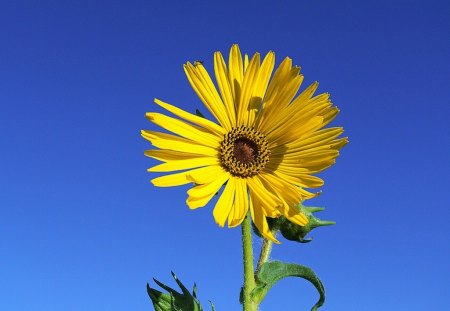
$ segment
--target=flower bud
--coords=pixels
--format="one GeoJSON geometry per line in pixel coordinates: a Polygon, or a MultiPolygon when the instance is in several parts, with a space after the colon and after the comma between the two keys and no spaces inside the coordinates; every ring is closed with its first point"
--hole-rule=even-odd
{"type": "Polygon", "coordinates": [[[305,238],[308,233],[312,230],[318,227],[323,226],[333,225],[336,223],[333,221],[326,221],[319,219],[313,215],[313,213],[322,211],[326,208],[318,207],[308,207],[304,206],[300,203],[297,207],[298,210],[305,215],[308,219],[308,223],[304,226],[300,226],[291,222],[284,217],[280,217],[280,218],[276,225],[279,229],[284,238],[292,241],[296,241],[301,243],[305,243],[310,242],[313,238],[305,238]]]}

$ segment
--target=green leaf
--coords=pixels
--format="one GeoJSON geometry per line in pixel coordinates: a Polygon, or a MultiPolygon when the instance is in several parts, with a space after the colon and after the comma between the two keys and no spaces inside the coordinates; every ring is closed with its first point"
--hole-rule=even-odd
{"type": "Polygon", "coordinates": [[[307,280],[313,284],[319,293],[320,297],[316,304],[312,307],[311,311],[315,311],[325,303],[325,290],[322,283],[315,273],[308,267],[302,265],[285,263],[278,261],[273,261],[271,262],[267,262],[262,265],[256,276],[257,284],[256,288],[252,292],[252,299],[259,304],[264,298],[269,290],[275,283],[284,278],[292,276],[295,277],[299,277],[307,280]]]}
{"type": "MultiPolygon", "coordinates": [[[[192,295],[189,291],[178,279],[172,271],[172,275],[182,292],[182,294],[155,279],[154,278],[154,282],[169,293],[164,293],[158,290],[151,288],[147,282],[147,292],[149,296],[152,301],[155,311],[201,311],[203,310],[197,297],[196,292],[196,285],[194,284],[192,295]]],[[[211,301],[210,303],[213,311],[214,311],[214,307],[211,301]]]]}

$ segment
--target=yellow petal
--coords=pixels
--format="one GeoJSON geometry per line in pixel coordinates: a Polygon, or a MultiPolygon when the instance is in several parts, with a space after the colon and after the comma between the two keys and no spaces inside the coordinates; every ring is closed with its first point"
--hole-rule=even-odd
{"type": "Polygon", "coordinates": [[[249,206],[249,199],[246,181],[241,178],[236,178],[236,190],[235,202],[233,206],[233,211],[228,218],[228,227],[235,227],[241,224],[248,212],[249,206]]]}
{"type": "MultiPolygon", "coordinates": [[[[328,98],[330,96],[320,96],[320,95],[305,103],[300,103],[296,104],[295,101],[285,108],[280,108],[278,113],[265,124],[266,129],[270,130],[275,127],[278,133],[296,133],[296,138],[305,134],[298,131],[299,124],[300,125],[308,123],[312,119],[318,117],[322,117],[323,119],[322,123],[316,129],[323,127],[332,120],[333,115],[332,114],[335,109],[332,105],[328,98]],[[317,97],[321,97],[321,100],[316,100],[317,97]]],[[[284,138],[283,143],[288,141],[284,138]]],[[[267,130],[263,129],[261,130],[265,132],[267,130]]],[[[287,136],[280,136],[283,137],[287,136]]]]}
{"type": "Polygon", "coordinates": [[[301,226],[305,226],[309,222],[307,217],[302,213],[292,206],[288,206],[288,211],[284,216],[290,221],[296,224],[301,226]]]}
{"type": "Polygon", "coordinates": [[[147,150],[143,153],[147,156],[155,159],[161,161],[166,162],[180,160],[191,159],[200,158],[204,157],[204,155],[188,153],[181,152],[177,151],[170,150],[150,149],[152,150],[147,150]]]}
{"type": "Polygon", "coordinates": [[[237,44],[234,44],[230,50],[229,59],[229,72],[228,70],[229,80],[233,96],[235,104],[239,101],[241,88],[244,74],[243,73],[243,65],[241,53],[239,48],[237,44]]]}
{"type": "Polygon", "coordinates": [[[349,143],[349,141],[348,137],[343,137],[345,138],[338,139],[332,142],[331,147],[334,149],[338,150],[342,148],[344,146],[349,143]]]}
{"type": "Polygon", "coordinates": [[[249,58],[247,52],[244,57],[244,76],[245,74],[245,73],[248,67],[249,63],[249,58]]]}
{"type": "Polygon", "coordinates": [[[214,166],[209,166],[202,169],[204,170],[198,169],[200,170],[193,170],[189,171],[187,175],[187,179],[194,183],[199,185],[204,184],[210,183],[217,178],[217,177],[225,172],[223,168],[219,165],[212,165],[214,166]]]}
{"type": "Polygon", "coordinates": [[[250,109],[257,109],[260,107],[249,107],[251,96],[252,95],[259,69],[260,63],[260,57],[259,53],[255,53],[251,60],[245,73],[244,78],[242,84],[241,94],[238,102],[237,117],[237,125],[247,125],[248,118],[248,114],[250,109]]]}
{"type": "Polygon", "coordinates": [[[299,187],[308,188],[317,188],[323,186],[324,182],[320,177],[313,176],[306,173],[302,173],[300,170],[296,170],[292,167],[289,169],[281,169],[277,170],[274,174],[281,179],[291,184],[299,187]]]}
{"type": "Polygon", "coordinates": [[[147,113],[146,116],[149,120],[155,124],[160,126],[163,128],[176,134],[206,146],[211,146],[218,147],[222,139],[221,137],[212,134],[205,129],[195,126],[174,118],[169,117],[163,114],[157,113],[147,113]]]}
{"type": "Polygon", "coordinates": [[[166,187],[177,186],[186,184],[193,183],[192,176],[211,176],[211,173],[215,174],[213,178],[210,178],[210,181],[214,180],[216,175],[223,172],[220,166],[207,166],[205,167],[197,168],[187,171],[177,173],[169,175],[162,176],[155,178],[151,181],[153,185],[161,187],[166,187]]]}
{"type": "Polygon", "coordinates": [[[186,202],[188,206],[192,209],[205,206],[218,191],[221,187],[230,177],[229,173],[225,172],[218,176],[210,183],[202,185],[196,186],[188,190],[188,194],[189,196],[186,202]]]}
{"type": "Polygon", "coordinates": [[[274,113],[274,109],[280,109],[275,104],[277,97],[287,84],[289,82],[292,64],[292,60],[290,58],[286,57],[277,69],[274,74],[268,86],[263,105],[260,112],[257,117],[256,121],[256,125],[258,129],[263,128],[265,123],[271,118],[273,118],[274,113]]]}
{"type": "Polygon", "coordinates": [[[278,244],[280,244],[280,243],[273,235],[268,225],[267,221],[266,216],[263,209],[259,207],[260,203],[259,198],[258,198],[252,194],[251,196],[250,203],[250,210],[252,219],[259,232],[266,238],[278,244]]]}
{"type": "Polygon", "coordinates": [[[259,110],[263,99],[267,90],[267,88],[275,63],[275,56],[274,52],[270,51],[266,56],[263,61],[257,77],[254,83],[255,84],[249,106],[251,108],[248,115],[248,124],[254,124],[256,114],[259,110]]]}
{"type": "Polygon", "coordinates": [[[272,174],[261,174],[260,177],[261,181],[265,188],[274,193],[283,203],[283,205],[289,204],[295,206],[299,204],[303,199],[300,192],[299,192],[297,187],[294,186],[290,183],[272,174]]]}
{"type": "Polygon", "coordinates": [[[143,137],[151,142],[153,146],[158,148],[165,149],[187,153],[198,154],[208,156],[218,156],[218,152],[217,149],[198,144],[190,140],[180,137],[160,132],[158,132],[143,130],[141,133],[143,137]]]}
{"type": "Polygon", "coordinates": [[[154,186],[163,187],[167,187],[178,186],[190,183],[192,182],[187,179],[186,178],[186,172],[182,172],[174,174],[168,175],[167,175],[155,178],[151,180],[151,181],[154,186]]]}
{"type": "Polygon", "coordinates": [[[215,52],[214,57],[214,69],[217,83],[223,100],[229,117],[232,125],[234,128],[236,125],[236,116],[234,98],[228,77],[228,71],[225,62],[221,53],[219,52],[215,52]]]}
{"type": "Polygon", "coordinates": [[[262,206],[273,214],[277,214],[278,208],[282,206],[282,202],[272,193],[267,190],[261,182],[257,174],[255,176],[246,179],[248,185],[250,189],[252,194],[261,202],[262,206]]]}
{"type": "Polygon", "coordinates": [[[202,64],[198,63],[195,66],[190,63],[184,64],[184,69],[187,77],[192,87],[206,107],[225,129],[228,131],[231,129],[231,124],[225,108],[223,103],[214,86],[208,74],[204,68],[202,64]]]}
{"type": "Polygon", "coordinates": [[[225,133],[226,135],[226,130],[220,126],[213,122],[209,120],[187,112],[179,108],[164,102],[158,99],[154,99],[155,103],[177,116],[195,124],[206,129],[210,132],[222,138],[225,133]]]}
{"type": "Polygon", "coordinates": [[[278,145],[282,145],[292,141],[302,136],[317,130],[323,127],[323,117],[319,116],[315,116],[306,122],[298,124],[288,127],[289,124],[284,125],[280,124],[280,125],[276,127],[272,127],[272,129],[265,132],[267,136],[268,140],[273,141],[278,145]]]}
{"type": "Polygon", "coordinates": [[[181,160],[170,161],[166,163],[160,164],[148,169],[149,172],[164,172],[182,170],[206,166],[216,165],[220,164],[218,159],[214,157],[203,157],[201,158],[196,158],[181,160]]]}
{"type": "Polygon", "coordinates": [[[308,101],[313,95],[317,89],[319,84],[316,80],[315,82],[314,82],[310,85],[294,100],[293,104],[300,105],[300,104],[308,101]]]}
{"type": "Polygon", "coordinates": [[[318,147],[322,145],[327,145],[331,141],[343,133],[343,128],[328,128],[324,129],[314,132],[312,132],[306,135],[302,136],[302,138],[292,142],[289,145],[289,149],[308,149],[318,147]]]}
{"type": "Polygon", "coordinates": [[[295,208],[299,203],[303,201],[302,193],[298,189],[298,188],[290,184],[284,180],[277,177],[273,175],[267,174],[261,175],[261,179],[264,185],[276,193],[283,203],[283,215],[291,220],[295,223],[299,225],[305,225],[308,221],[305,215],[301,213],[295,208]]]}
{"type": "Polygon", "coordinates": [[[232,208],[235,196],[235,184],[236,178],[230,178],[227,183],[223,192],[217,202],[213,211],[213,215],[217,224],[222,227],[223,227],[229,215],[232,208]]]}

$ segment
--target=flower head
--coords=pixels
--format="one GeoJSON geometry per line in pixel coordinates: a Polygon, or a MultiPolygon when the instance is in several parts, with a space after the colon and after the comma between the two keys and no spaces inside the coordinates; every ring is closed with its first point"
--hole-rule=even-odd
{"type": "Polygon", "coordinates": [[[220,51],[214,54],[214,71],[218,89],[201,62],[188,63],[183,66],[191,86],[215,119],[214,121],[190,113],[155,98],[155,103],[179,118],[152,112],[146,114],[147,119],[175,135],[143,129],[142,136],[159,149],[146,150],[145,155],[164,162],[149,169],[152,172],[175,172],[151,180],[155,186],[166,187],[195,183],[188,193],[187,205],[192,209],[203,207],[224,187],[214,207],[213,214],[218,225],[223,226],[227,221],[229,227],[239,226],[249,211],[254,223],[263,236],[278,243],[269,228],[265,217],[277,218],[282,215],[295,224],[306,225],[309,219],[295,207],[302,201],[317,196],[304,188],[316,188],[323,185],[323,179],[313,175],[333,165],[340,149],[348,142],[347,138],[338,138],[344,132],[341,127],[323,128],[334,119],[339,110],[332,105],[327,93],[314,96],[318,83],[313,83],[297,96],[298,91],[303,80],[299,67],[293,66],[291,58],[285,58],[272,76],[275,64],[275,54],[271,50],[261,62],[259,53],[255,53],[250,60],[246,54],[243,60],[239,47],[233,44],[229,56],[228,67],[220,51]]]}

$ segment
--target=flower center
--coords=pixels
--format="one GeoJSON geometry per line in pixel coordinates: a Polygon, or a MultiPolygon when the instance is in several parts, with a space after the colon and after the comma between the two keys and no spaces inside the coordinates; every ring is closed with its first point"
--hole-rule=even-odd
{"type": "Polygon", "coordinates": [[[265,166],[269,159],[270,152],[268,148],[268,143],[265,136],[252,128],[244,126],[239,126],[241,127],[234,128],[224,136],[224,139],[221,144],[220,153],[220,158],[222,166],[234,176],[249,177],[258,174],[265,166]]]}
{"type": "Polygon", "coordinates": [[[238,138],[234,143],[234,158],[242,163],[247,164],[252,162],[257,158],[258,152],[258,146],[252,141],[246,138],[242,137],[243,138],[238,138]]]}

